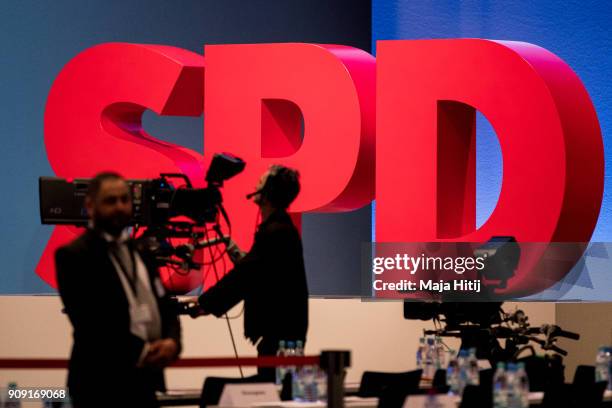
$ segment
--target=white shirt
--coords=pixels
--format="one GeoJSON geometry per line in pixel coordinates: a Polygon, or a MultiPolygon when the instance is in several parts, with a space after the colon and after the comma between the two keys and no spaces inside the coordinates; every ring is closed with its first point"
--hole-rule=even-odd
{"type": "MultiPolygon", "coordinates": [[[[138,363],[144,359],[148,351],[148,342],[161,339],[161,318],[153,290],[162,291],[160,282],[153,286],[145,265],[137,251],[132,251],[133,259],[130,255],[130,251],[127,244],[129,237],[129,232],[125,229],[117,239],[108,233],[103,232],[102,236],[107,242],[116,244],[118,253],[116,255],[113,250],[109,250],[109,256],[114,266],[122,285],[128,301],[130,312],[130,332],[145,341],[145,345],[138,363]],[[132,275],[128,278],[125,273],[132,274],[135,268],[136,278],[131,286],[129,279],[133,279],[132,275]],[[123,264],[129,271],[124,271],[119,262],[123,264]],[[133,284],[136,289],[136,294],[132,288],[133,284]],[[132,259],[136,266],[131,265],[132,259]],[[119,261],[116,256],[120,257],[119,261]]],[[[163,293],[158,293],[157,296],[163,296],[163,293]]]]}

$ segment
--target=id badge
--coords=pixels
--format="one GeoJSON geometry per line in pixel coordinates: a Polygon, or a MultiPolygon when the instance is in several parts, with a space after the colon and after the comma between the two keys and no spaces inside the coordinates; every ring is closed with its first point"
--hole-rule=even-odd
{"type": "Polygon", "coordinates": [[[150,308],[145,304],[140,304],[131,308],[131,314],[132,322],[138,324],[144,324],[152,322],[152,314],[150,308]]]}

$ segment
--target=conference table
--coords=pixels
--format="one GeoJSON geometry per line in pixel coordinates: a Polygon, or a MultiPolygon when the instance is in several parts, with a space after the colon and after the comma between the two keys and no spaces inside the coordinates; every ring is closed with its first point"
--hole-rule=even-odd
{"type": "MultiPolygon", "coordinates": [[[[198,407],[201,391],[197,390],[174,390],[167,393],[158,395],[158,399],[161,405],[167,407],[177,406],[198,407]]],[[[207,408],[322,408],[327,406],[326,401],[309,402],[287,401],[274,401],[276,402],[259,403],[244,407],[232,407],[210,406],[207,408]]],[[[355,396],[347,396],[344,400],[345,408],[376,408],[378,404],[378,398],[362,398],[355,396]]],[[[460,402],[460,397],[453,396],[439,395],[438,400],[441,408],[454,408],[459,406],[460,402]]],[[[420,408],[424,407],[427,395],[413,395],[408,398],[403,408],[420,408]]],[[[544,396],[544,392],[531,392],[529,396],[530,406],[537,406],[541,404],[544,396]]],[[[604,394],[604,401],[608,403],[612,407],[612,390],[606,390],[604,394]]],[[[354,384],[347,385],[347,390],[357,390],[354,384]]]]}

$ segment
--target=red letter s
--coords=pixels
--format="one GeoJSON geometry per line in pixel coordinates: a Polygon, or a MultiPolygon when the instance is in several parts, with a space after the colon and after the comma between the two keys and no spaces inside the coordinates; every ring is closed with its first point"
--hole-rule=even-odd
{"type": "MultiPolygon", "coordinates": [[[[143,130],[140,117],[147,108],[161,115],[200,116],[203,109],[204,60],[202,56],[182,49],[167,46],[109,43],[90,48],[73,58],[63,69],[54,82],[47,100],[44,125],[47,154],[52,168],[58,176],[68,178],[93,176],[97,172],[112,168],[131,178],[155,178],[162,172],[181,172],[189,176],[196,186],[204,183],[202,155],[185,148],[155,139],[143,130]]],[[[37,274],[51,286],[56,287],[53,257],[56,248],[74,238],[78,230],[70,227],[57,226],[36,268],[37,274]]],[[[184,282],[178,285],[190,286],[184,282]]]]}

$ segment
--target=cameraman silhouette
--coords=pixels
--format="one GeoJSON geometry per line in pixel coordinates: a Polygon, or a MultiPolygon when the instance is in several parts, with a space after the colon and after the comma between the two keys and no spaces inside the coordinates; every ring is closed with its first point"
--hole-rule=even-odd
{"type": "MultiPolygon", "coordinates": [[[[276,354],[280,340],[293,341],[305,341],[308,325],[308,293],[301,238],[299,233],[287,212],[288,207],[298,195],[300,188],[298,171],[279,165],[273,165],[261,176],[255,192],[249,195],[260,208],[262,220],[257,229],[252,247],[244,256],[230,247],[228,252],[236,254],[234,268],[198,298],[198,315],[211,314],[220,317],[239,302],[244,299],[244,334],[257,348],[259,356],[276,354]]],[[[262,380],[274,381],[275,372],[274,368],[260,368],[258,372],[262,380]]]]}

